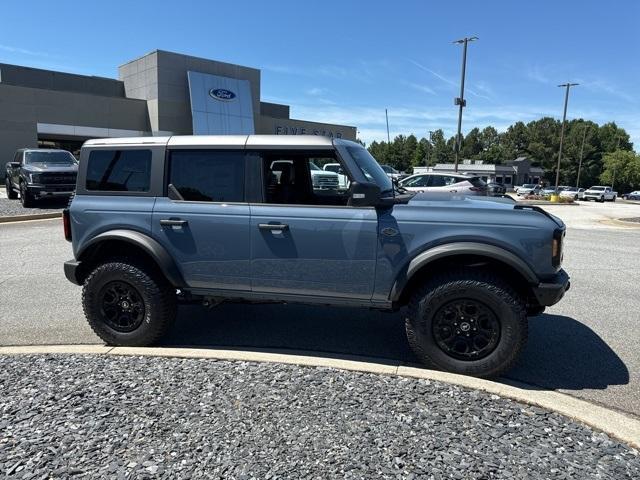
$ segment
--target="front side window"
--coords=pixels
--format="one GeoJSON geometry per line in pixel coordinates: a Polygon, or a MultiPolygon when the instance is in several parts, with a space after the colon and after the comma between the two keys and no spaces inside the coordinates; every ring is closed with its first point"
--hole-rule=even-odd
{"type": "Polygon", "coordinates": [[[393,191],[393,184],[391,180],[372,155],[363,147],[349,146],[346,149],[358,166],[366,178],[371,182],[375,183],[380,187],[381,193],[389,193],[393,191]]]}
{"type": "Polygon", "coordinates": [[[168,184],[173,184],[185,201],[226,202],[244,202],[244,178],[245,164],[243,152],[231,152],[211,150],[184,150],[184,151],[171,151],[168,184]]]}
{"type": "Polygon", "coordinates": [[[150,188],[150,178],[152,154],[150,150],[135,149],[137,150],[94,150],[90,152],[87,166],[86,183],[86,189],[96,191],[125,192],[148,192],[150,188]]]}
{"type": "Polygon", "coordinates": [[[405,182],[404,182],[403,186],[408,187],[427,187],[429,183],[429,178],[431,177],[424,175],[420,176],[418,176],[410,179],[405,182]]]}
{"type": "Polygon", "coordinates": [[[71,166],[76,164],[77,162],[71,153],[66,151],[27,151],[25,154],[25,164],[33,165],[36,164],[43,164],[65,166],[71,166]]]}
{"type": "Polygon", "coordinates": [[[262,156],[263,160],[265,203],[292,205],[335,205],[346,206],[349,196],[350,180],[346,174],[338,173],[324,169],[325,165],[336,162],[336,158],[322,153],[290,152],[283,153],[269,152],[264,152],[262,156]]]}

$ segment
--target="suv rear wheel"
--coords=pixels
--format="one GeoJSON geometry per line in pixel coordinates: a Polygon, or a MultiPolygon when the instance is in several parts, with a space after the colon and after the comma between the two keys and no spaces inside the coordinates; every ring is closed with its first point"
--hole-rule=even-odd
{"type": "Polygon", "coordinates": [[[176,315],[176,292],[166,279],[152,269],[125,259],[112,261],[99,265],[87,278],[84,283],[82,297],[84,312],[89,324],[95,333],[109,345],[130,346],[146,346],[156,343],[171,327],[176,315]]]}
{"type": "Polygon", "coordinates": [[[7,198],[13,200],[17,199],[18,195],[14,190],[13,190],[11,181],[8,175],[5,178],[5,183],[7,198]]]}
{"type": "Polygon", "coordinates": [[[433,278],[414,293],[411,299],[405,324],[408,341],[416,356],[425,364],[450,372],[481,377],[496,377],[511,368],[526,343],[528,332],[528,325],[525,305],[516,292],[498,276],[489,272],[470,270],[461,270],[433,278]]]}

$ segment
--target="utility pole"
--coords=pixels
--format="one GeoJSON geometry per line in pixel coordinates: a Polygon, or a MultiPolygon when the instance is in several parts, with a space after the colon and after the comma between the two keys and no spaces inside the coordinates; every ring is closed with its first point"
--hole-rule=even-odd
{"type": "Polygon", "coordinates": [[[385,109],[386,125],[387,130],[388,144],[390,144],[389,124],[388,117],[388,113],[387,109],[385,109]]]}
{"type": "Polygon", "coordinates": [[[563,144],[567,110],[569,94],[570,87],[580,85],[577,83],[567,83],[565,84],[558,85],[558,87],[566,88],[565,98],[564,105],[563,117],[561,129],[560,143],[558,156],[558,160],[556,174],[555,190],[557,194],[559,182],[561,160],[563,144]]]}
{"type": "Polygon", "coordinates": [[[461,145],[461,130],[463,109],[466,105],[466,102],[464,98],[464,90],[466,67],[467,46],[469,42],[478,40],[478,37],[468,37],[452,42],[455,44],[463,44],[462,70],[461,77],[461,83],[460,96],[455,98],[454,104],[459,106],[457,134],[455,145],[455,155],[454,172],[458,171],[459,156],[461,145]]]}
{"type": "Polygon", "coordinates": [[[577,177],[576,188],[580,189],[579,185],[580,181],[581,167],[583,159],[584,145],[585,145],[586,135],[588,129],[588,125],[586,123],[585,125],[583,135],[583,137],[580,151],[579,164],[577,175],[577,177]]]}
{"type": "Polygon", "coordinates": [[[427,141],[428,145],[427,152],[427,159],[426,166],[429,166],[430,154],[430,150],[432,147],[432,139],[433,131],[428,131],[428,137],[427,141]]]}

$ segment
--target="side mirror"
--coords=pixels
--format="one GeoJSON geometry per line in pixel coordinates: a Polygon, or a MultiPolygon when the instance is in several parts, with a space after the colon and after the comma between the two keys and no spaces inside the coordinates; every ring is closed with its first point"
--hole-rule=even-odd
{"type": "Polygon", "coordinates": [[[375,206],[379,203],[381,190],[377,184],[369,182],[352,182],[351,187],[351,192],[349,204],[354,207],[375,206]]]}

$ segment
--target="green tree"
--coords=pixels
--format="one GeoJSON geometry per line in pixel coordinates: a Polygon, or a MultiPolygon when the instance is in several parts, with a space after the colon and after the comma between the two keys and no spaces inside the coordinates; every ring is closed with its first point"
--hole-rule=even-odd
{"type": "Polygon", "coordinates": [[[601,182],[607,185],[611,185],[620,192],[624,192],[633,189],[640,184],[640,156],[632,151],[618,150],[617,151],[605,154],[603,158],[604,166],[604,170],[600,177],[601,182]]]}
{"type": "Polygon", "coordinates": [[[465,137],[462,144],[461,155],[461,159],[477,159],[482,151],[483,147],[479,128],[473,128],[465,137]]]}

